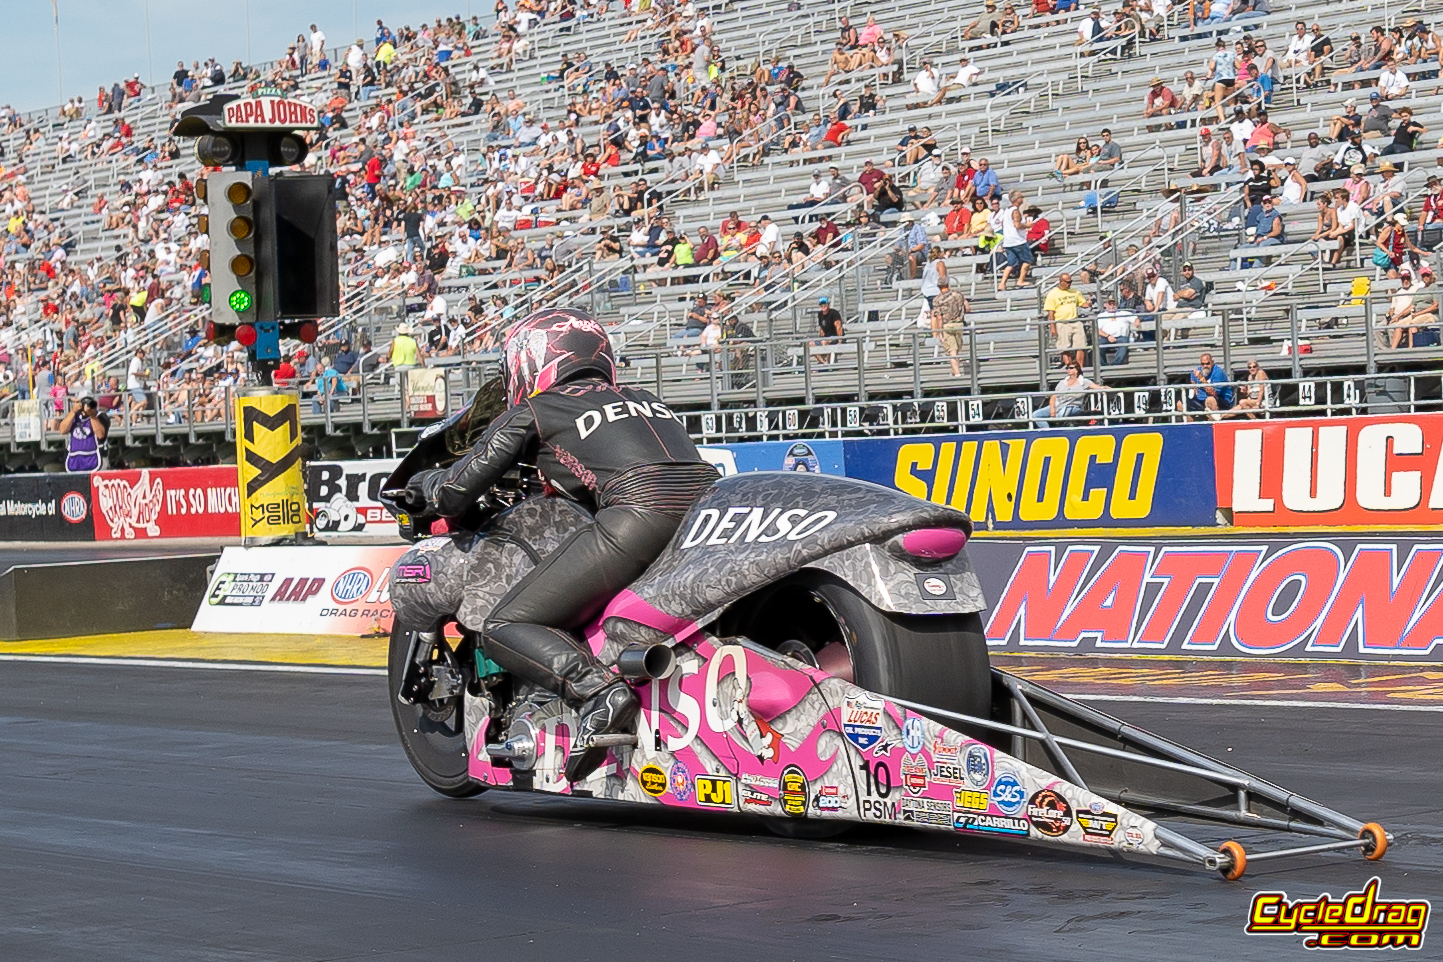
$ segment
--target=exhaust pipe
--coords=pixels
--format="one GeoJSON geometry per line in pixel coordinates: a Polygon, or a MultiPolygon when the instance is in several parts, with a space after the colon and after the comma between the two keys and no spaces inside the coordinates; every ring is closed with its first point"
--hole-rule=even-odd
{"type": "Polygon", "coordinates": [[[669,677],[674,670],[676,662],[675,655],[671,647],[665,644],[655,644],[650,646],[634,645],[623,650],[617,661],[617,668],[622,677],[629,681],[661,680],[669,677]]]}

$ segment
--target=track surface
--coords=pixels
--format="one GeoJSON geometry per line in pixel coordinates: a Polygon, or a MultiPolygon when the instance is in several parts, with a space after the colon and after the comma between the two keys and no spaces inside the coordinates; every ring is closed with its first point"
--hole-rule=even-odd
{"type": "MultiPolygon", "coordinates": [[[[0,662],[0,876],[7,884],[0,924],[0,959],[41,960],[627,959],[744,960],[803,959],[1276,959],[1308,956],[1297,936],[1251,937],[1241,932],[1252,892],[1282,887],[1295,897],[1360,888],[1376,871],[1385,897],[1429,897],[1443,911],[1443,804],[1438,797],[1443,715],[1432,712],[1150,704],[1099,705],[1347,811],[1383,821],[1399,838],[1380,864],[1342,855],[1256,866],[1240,884],[1205,873],[899,829],[859,829],[838,842],[804,842],[776,839],[749,822],[651,812],[639,824],[628,807],[497,794],[457,803],[432,795],[411,772],[395,740],[379,676],[0,662]]],[[[1434,923],[1421,957],[1437,957],[1443,923],[1434,923]]]]}

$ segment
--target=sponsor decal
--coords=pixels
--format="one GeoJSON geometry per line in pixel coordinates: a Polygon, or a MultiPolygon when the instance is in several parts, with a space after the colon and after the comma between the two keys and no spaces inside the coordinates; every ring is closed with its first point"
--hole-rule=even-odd
{"type": "Polygon", "coordinates": [[[399,464],[399,459],[382,460],[319,462],[310,462],[305,465],[306,494],[314,530],[334,538],[379,533],[389,534],[394,531],[392,515],[378,499],[385,481],[399,464]]]}
{"type": "Polygon", "coordinates": [[[814,810],[826,812],[836,812],[842,810],[850,801],[850,795],[841,791],[837,785],[822,785],[813,799],[813,806],[814,810]]]}
{"type": "Polygon", "coordinates": [[[311,104],[277,95],[239,98],[224,105],[223,110],[224,125],[229,129],[266,129],[270,128],[291,129],[315,128],[319,126],[317,109],[311,104]]]}
{"type": "Polygon", "coordinates": [[[1304,937],[1303,946],[1310,949],[1339,949],[1422,948],[1431,911],[1431,904],[1427,899],[1405,900],[1385,900],[1380,897],[1380,878],[1374,877],[1360,890],[1335,899],[1326,893],[1316,897],[1293,900],[1284,891],[1267,891],[1254,894],[1245,931],[1252,935],[1296,935],[1304,937]]]}
{"type": "Polygon", "coordinates": [[[679,547],[685,549],[703,545],[714,546],[741,543],[771,543],[783,540],[796,541],[817,533],[835,521],[839,514],[833,510],[813,511],[806,508],[729,507],[725,509],[707,508],[701,510],[679,547]]]}
{"type": "Polygon", "coordinates": [[[1044,789],[1035,793],[1029,801],[1026,814],[1032,825],[1040,834],[1050,837],[1062,837],[1073,825],[1073,813],[1070,804],[1060,793],[1051,789],[1044,789]]]}
{"type": "Polygon", "coordinates": [[[776,798],[749,785],[743,784],[741,790],[741,801],[744,806],[768,807],[775,803],[776,798]]]}
{"type": "Polygon", "coordinates": [[[807,779],[801,768],[795,765],[790,765],[784,768],[779,778],[779,797],[784,813],[790,816],[805,816],[809,800],[807,779]]]}
{"type": "Polygon", "coordinates": [[[880,698],[864,691],[853,689],[853,693],[845,696],[842,714],[843,735],[864,751],[880,741],[883,736],[882,719],[884,704],[880,698]]]}
{"type": "Polygon", "coordinates": [[[898,802],[877,798],[862,798],[860,806],[860,814],[862,818],[889,822],[896,821],[898,816],[898,802]]]}
{"type": "Polygon", "coordinates": [[[943,739],[943,734],[935,737],[930,749],[933,758],[937,760],[955,762],[957,761],[961,745],[949,745],[943,739]]]}
{"type": "Polygon", "coordinates": [[[419,562],[407,563],[399,563],[395,566],[392,583],[411,584],[426,584],[432,580],[432,573],[429,560],[423,559],[419,562]]]}
{"type": "Polygon", "coordinates": [[[1004,814],[1015,815],[1021,813],[1026,801],[1026,792],[1019,776],[1012,772],[1003,770],[998,773],[991,791],[992,802],[1004,814]]]}
{"type": "Polygon", "coordinates": [[[929,781],[929,768],[926,758],[920,755],[904,754],[900,766],[903,784],[908,792],[913,795],[919,795],[927,789],[929,781]]]}
{"type": "Polygon", "coordinates": [[[782,471],[799,471],[813,473],[821,473],[821,467],[819,459],[809,444],[802,442],[797,442],[790,447],[783,461],[782,471]]]}
{"type": "Polygon", "coordinates": [[[1170,545],[1141,543],[1074,543],[1064,548],[986,543],[975,557],[987,596],[997,598],[985,630],[989,645],[1137,653],[1270,656],[1284,653],[1385,659],[1437,657],[1443,638],[1443,541],[1279,540],[1261,542],[1219,541],[1170,545]],[[988,583],[989,572],[1011,568],[1007,581],[988,583]]]}
{"type": "Polygon", "coordinates": [[[610,403],[586,412],[574,421],[581,439],[585,439],[605,424],[636,417],[659,419],[676,420],[676,416],[660,401],[644,402],[632,401],[610,403]]]}
{"type": "Polygon", "coordinates": [[[1112,844],[1119,818],[1115,812],[1095,811],[1090,807],[1087,811],[1079,810],[1076,814],[1076,820],[1082,832],[1083,841],[1101,844],[1112,844]]]}
{"type": "Polygon", "coordinates": [[[915,577],[923,598],[939,600],[954,600],[956,596],[950,579],[944,576],[917,573],[915,577]]]}
{"type": "Polygon", "coordinates": [[[991,755],[989,750],[986,746],[974,743],[968,746],[964,762],[967,783],[977,789],[985,789],[991,784],[992,772],[991,755]]]}
{"type": "Polygon", "coordinates": [[[299,577],[295,578],[288,577],[283,579],[269,599],[271,603],[303,603],[320,593],[326,579],[318,577],[314,578],[299,577]]]}
{"type": "Polygon", "coordinates": [[[241,497],[240,534],[248,538],[288,535],[305,531],[306,505],[300,458],[300,432],[298,395],[284,392],[260,393],[243,391],[236,399],[238,472],[241,497]]]}
{"type": "Polygon", "coordinates": [[[750,773],[741,773],[740,780],[744,786],[748,786],[775,791],[779,788],[779,781],[778,777],[761,775],[750,773]]]}
{"type": "Polygon", "coordinates": [[[259,607],[264,603],[275,573],[222,572],[218,575],[207,596],[207,604],[213,606],[242,607],[259,607]]]}
{"type": "MultiPolygon", "coordinates": [[[[1213,464],[1213,435],[1208,425],[1181,425],[1166,427],[1104,428],[1047,432],[988,432],[984,435],[948,435],[923,439],[881,438],[846,442],[846,475],[886,485],[923,499],[957,508],[991,529],[1052,529],[1070,527],[1123,527],[1214,524],[1217,498],[1214,479],[1196,466],[1213,464]]],[[[1096,400],[1111,404],[1124,400],[1120,393],[1096,400]]]]}
{"type": "Polygon", "coordinates": [[[660,797],[666,793],[668,786],[668,776],[658,765],[648,764],[638,771],[638,782],[643,791],[653,797],[660,797]]]}
{"type": "Polygon", "coordinates": [[[1140,848],[1146,840],[1143,833],[1140,829],[1130,826],[1124,829],[1122,837],[1122,847],[1127,848],[1140,848]]]}
{"type": "Polygon", "coordinates": [[[1443,522],[1443,414],[1348,417],[1214,425],[1216,485],[1219,507],[1230,508],[1235,526],[1421,525],[1434,526],[1443,522]]]}
{"type": "MultiPolygon", "coordinates": [[[[698,446],[698,452],[724,476],[757,471],[794,471],[808,473],[844,474],[844,442],[840,440],[814,440],[806,442],[772,441],[698,446]]],[[[741,433],[749,435],[781,430],[795,430],[805,417],[805,413],[792,410],[784,413],[775,411],[735,412],[729,419],[734,422],[738,416],[747,422],[741,433]]],[[[715,432],[703,430],[699,433],[710,434],[715,432]]],[[[698,419],[716,416],[707,414],[698,419]]],[[[694,426],[705,428],[692,420],[694,426]]]]}
{"type": "Polygon", "coordinates": [[[413,549],[424,553],[433,552],[443,548],[451,543],[451,538],[444,536],[437,536],[435,537],[427,538],[417,542],[413,545],[413,549]]]}
{"type": "Polygon", "coordinates": [[[980,814],[968,812],[958,812],[954,814],[953,827],[958,831],[1019,836],[1027,836],[1029,825],[1027,818],[1015,816],[980,814]]]}
{"type": "Polygon", "coordinates": [[[898,803],[898,807],[900,822],[909,823],[948,826],[953,825],[953,815],[951,803],[944,799],[902,797],[898,803]]]}
{"type": "Polygon", "coordinates": [[[362,598],[371,588],[373,581],[370,571],[362,567],[354,567],[344,572],[335,579],[331,588],[331,595],[337,604],[350,604],[362,598]]]}
{"type": "Polygon", "coordinates": [[[954,790],[954,805],[959,809],[971,812],[985,812],[989,807],[990,798],[988,792],[971,789],[958,788],[954,790]]]}
{"type": "Polygon", "coordinates": [[[690,773],[686,765],[680,761],[675,761],[670,768],[669,776],[670,788],[673,794],[679,801],[684,802],[691,798],[692,786],[690,773]]]}
{"type": "Polygon", "coordinates": [[[956,762],[934,761],[931,767],[931,779],[940,784],[955,786],[964,784],[964,779],[962,766],[956,762]]]}
{"type": "Polygon", "coordinates": [[[70,491],[61,497],[59,507],[61,516],[68,522],[73,524],[83,522],[89,515],[89,505],[87,499],[78,492],[70,491]]]}
{"type": "Polygon", "coordinates": [[[922,721],[918,716],[908,716],[902,724],[902,745],[905,751],[913,754],[920,753],[923,747],[925,738],[922,721]]]}
{"type": "Polygon", "coordinates": [[[233,536],[240,534],[239,499],[236,470],[232,467],[189,467],[177,468],[93,472],[89,479],[96,537],[100,540],[126,540],[177,537],[233,536]]]}
{"type": "Polygon", "coordinates": [[[696,801],[699,806],[711,808],[736,809],[734,779],[730,776],[708,775],[698,774],[695,778],[696,801]]]}

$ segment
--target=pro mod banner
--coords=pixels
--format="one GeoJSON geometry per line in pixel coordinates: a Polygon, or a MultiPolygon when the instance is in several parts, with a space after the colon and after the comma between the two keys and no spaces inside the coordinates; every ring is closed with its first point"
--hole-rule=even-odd
{"type": "Polygon", "coordinates": [[[1214,526],[1216,499],[1213,468],[1213,436],[1208,425],[1178,425],[1165,428],[1106,428],[1040,432],[1002,432],[909,438],[868,439],[845,442],[845,475],[890,486],[915,496],[967,512],[980,528],[1005,530],[1092,527],[1214,526]]]}
{"type": "Polygon", "coordinates": [[[241,514],[240,522],[241,536],[248,540],[289,536],[305,530],[305,497],[300,460],[300,432],[298,395],[259,388],[236,398],[237,456],[241,514]]]}
{"type": "Polygon", "coordinates": [[[985,633],[990,645],[1000,649],[1266,658],[1270,657],[1443,662],[1443,539],[1232,539],[1167,544],[1141,540],[1044,543],[1008,540],[971,542],[968,547],[989,603],[985,633]]]}
{"type": "Polygon", "coordinates": [[[221,466],[95,472],[89,476],[94,508],[94,535],[97,540],[137,540],[190,537],[237,537],[240,533],[239,503],[235,469],[221,466]]]}
{"type": "Polygon", "coordinates": [[[1436,526],[1443,524],[1443,413],[1223,423],[1215,425],[1216,478],[1219,506],[1231,508],[1235,527],[1381,525],[1436,526]]]}
{"type": "Polygon", "coordinates": [[[224,549],[192,627],[197,631],[215,632],[365,635],[389,633],[392,619],[389,576],[391,567],[409,545],[349,546],[285,546],[224,549]]]}
{"type": "Polygon", "coordinates": [[[383,460],[310,462],[305,466],[306,488],[315,532],[318,536],[329,539],[361,536],[394,536],[397,532],[395,520],[378,499],[386,479],[401,462],[397,459],[383,460]]]}

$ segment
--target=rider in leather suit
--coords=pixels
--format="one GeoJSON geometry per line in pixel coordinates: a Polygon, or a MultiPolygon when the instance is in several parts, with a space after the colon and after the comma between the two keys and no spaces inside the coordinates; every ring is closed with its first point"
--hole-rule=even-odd
{"type": "Polygon", "coordinates": [[[517,462],[535,463],[553,488],[595,512],[594,523],[573,535],[510,590],[498,603],[484,626],[486,655],[513,674],[558,693],[579,712],[580,722],[566,766],[567,780],[581,781],[604,760],[607,748],[590,744],[599,735],[632,731],[639,707],[634,691],[571,634],[595,618],[612,598],[642,574],[663,550],[692,504],[718,476],[700,456],[680,421],[653,394],[616,384],[615,364],[605,331],[594,317],[582,310],[548,309],[534,313],[510,331],[503,354],[509,410],[494,421],[470,452],[449,467],[420,473],[407,483],[410,499],[445,517],[458,517],[517,462]]]}

